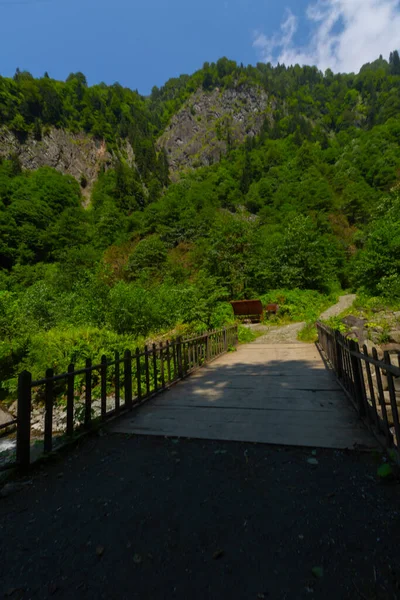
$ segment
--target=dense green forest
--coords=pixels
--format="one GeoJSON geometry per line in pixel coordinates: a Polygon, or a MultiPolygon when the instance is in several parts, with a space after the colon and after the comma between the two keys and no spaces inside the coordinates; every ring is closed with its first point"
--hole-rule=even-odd
{"type": "Polygon", "coordinates": [[[287,315],[303,319],[314,305],[317,312],[342,289],[354,289],[392,304],[400,301],[400,59],[396,50],[387,62],[382,57],[353,74],[322,73],[313,67],[260,64],[246,67],[224,58],[190,75],[171,80],[146,98],[117,84],[88,86],[82,73],[71,74],[64,83],[47,76],[37,79],[18,69],[13,79],[0,78],[0,124],[15,133],[22,144],[29,134],[40,140],[51,126],[104,139],[111,150],[123,139],[129,140],[135,152],[135,169],[121,157],[112,169],[100,172],[88,207],[83,208],[80,182],[49,167],[25,172],[14,154],[0,161],[0,376],[3,393],[15,391],[17,372],[26,367],[39,376],[49,365],[61,371],[71,362],[134,346],[159,333],[216,328],[234,319],[228,300],[255,297],[291,299],[295,288],[302,309],[287,301],[287,315]],[[259,85],[268,93],[273,109],[267,110],[261,132],[239,145],[232,142],[218,163],[182,174],[176,183],[170,182],[166,152],[156,144],[166,125],[196,90],[226,89],[259,85]]]}

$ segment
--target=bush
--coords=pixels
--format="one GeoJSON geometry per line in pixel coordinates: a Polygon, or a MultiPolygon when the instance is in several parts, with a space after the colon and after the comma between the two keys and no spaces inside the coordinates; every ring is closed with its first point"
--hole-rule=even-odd
{"type": "Polygon", "coordinates": [[[279,305],[279,311],[277,317],[277,321],[292,321],[297,322],[301,321],[314,322],[318,319],[321,313],[337,301],[337,294],[325,295],[314,290],[286,289],[279,289],[277,290],[272,290],[260,297],[264,305],[271,303],[275,303],[279,305]]]}

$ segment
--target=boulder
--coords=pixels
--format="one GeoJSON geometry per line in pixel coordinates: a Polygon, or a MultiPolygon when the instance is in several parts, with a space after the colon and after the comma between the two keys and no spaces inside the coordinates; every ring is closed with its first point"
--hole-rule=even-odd
{"type": "Polygon", "coordinates": [[[393,330],[389,332],[389,338],[390,342],[400,345],[400,330],[393,330]]]}
{"type": "Polygon", "coordinates": [[[377,326],[373,327],[368,330],[368,335],[369,339],[371,339],[374,344],[379,344],[380,341],[382,336],[383,331],[383,327],[377,326]]]}
{"type": "Polygon", "coordinates": [[[359,339],[357,333],[353,331],[351,331],[347,333],[346,332],[345,337],[348,339],[358,340],[359,339]]]}
{"type": "Polygon", "coordinates": [[[8,412],[2,408],[0,408],[0,425],[4,425],[14,420],[14,417],[8,412]]]}
{"type": "Polygon", "coordinates": [[[387,352],[392,355],[400,354],[400,343],[386,343],[388,344],[383,344],[381,345],[381,349],[383,352],[387,352]]]}
{"type": "Polygon", "coordinates": [[[8,408],[8,411],[14,418],[17,417],[18,403],[16,399],[8,408]]]}
{"type": "Polygon", "coordinates": [[[343,318],[342,317],[342,322],[349,327],[354,328],[360,329],[364,329],[365,324],[367,323],[367,319],[357,317],[352,315],[349,315],[343,318]]]}

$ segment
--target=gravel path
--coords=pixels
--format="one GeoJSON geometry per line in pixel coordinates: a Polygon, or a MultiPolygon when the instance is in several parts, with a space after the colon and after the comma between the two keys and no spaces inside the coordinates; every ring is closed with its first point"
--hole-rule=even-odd
{"type": "MultiPolygon", "coordinates": [[[[258,338],[254,343],[263,344],[299,344],[297,337],[298,334],[305,325],[305,321],[283,326],[265,326],[266,333],[258,338]]],[[[340,297],[338,303],[332,306],[320,315],[320,319],[327,319],[331,317],[336,316],[351,306],[356,298],[356,294],[348,294],[340,297]]],[[[256,329],[260,330],[260,326],[256,329]]]]}
{"type": "Polygon", "coordinates": [[[334,305],[321,314],[320,318],[324,320],[338,315],[342,312],[348,308],[352,306],[352,305],[356,299],[356,294],[347,294],[349,295],[344,295],[340,297],[338,303],[334,305]]]}
{"type": "Polygon", "coordinates": [[[393,600],[400,597],[400,488],[395,484],[383,486],[376,479],[377,464],[371,455],[354,452],[303,449],[251,444],[113,435],[93,436],[53,463],[37,468],[21,491],[0,498],[0,597],[10,599],[43,599],[194,600],[254,600],[266,598],[273,600],[358,600],[393,600]]]}

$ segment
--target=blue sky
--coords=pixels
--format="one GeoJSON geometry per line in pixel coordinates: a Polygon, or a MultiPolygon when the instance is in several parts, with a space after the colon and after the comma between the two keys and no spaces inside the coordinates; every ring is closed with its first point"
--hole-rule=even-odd
{"type": "Polygon", "coordinates": [[[399,47],[400,23],[400,4],[395,0],[289,0],[284,4],[269,0],[204,0],[200,3],[187,0],[144,0],[137,2],[130,0],[0,0],[0,74],[11,77],[17,67],[28,70],[36,77],[47,71],[54,78],[65,79],[70,72],[81,70],[91,83],[116,81],[146,94],[155,85],[161,86],[168,78],[199,69],[205,61],[214,61],[225,55],[239,62],[255,64],[259,60],[318,64],[323,69],[330,67],[334,70],[355,70],[368,61],[399,47]]]}

